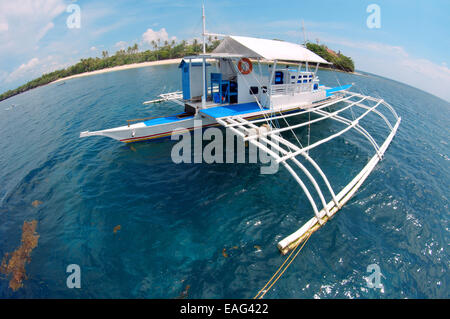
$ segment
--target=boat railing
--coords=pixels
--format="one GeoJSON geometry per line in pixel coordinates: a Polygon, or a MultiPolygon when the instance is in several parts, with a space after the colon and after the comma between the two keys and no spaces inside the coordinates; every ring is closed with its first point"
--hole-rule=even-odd
{"type": "Polygon", "coordinates": [[[295,84],[297,83],[289,84],[280,84],[272,85],[270,89],[270,95],[291,95],[304,92],[308,92],[312,91],[312,87],[313,83],[309,82],[311,83],[307,83],[295,84]]]}

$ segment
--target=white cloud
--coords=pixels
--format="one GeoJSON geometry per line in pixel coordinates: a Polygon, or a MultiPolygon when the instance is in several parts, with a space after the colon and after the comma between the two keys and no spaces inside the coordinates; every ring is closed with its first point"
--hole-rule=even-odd
{"type": "Polygon", "coordinates": [[[154,31],[154,30],[150,28],[142,35],[143,43],[152,44],[152,41],[158,42],[159,39],[161,42],[168,41],[169,41],[169,36],[165,28],[162,28],[158,31],[154,31]]]}
{"type": "Polygon", "coordinates": [[[414,57],[402,47],[378,42],[354,41],[346,39],[332,38],[327,38],[321,37],[324,42],[340,46],[345,47],[345,54],[352,57],[355,62],[355,68],[390,78],[410,85],[431,93],[450,102],[450,92],[448,89],[450,86],[450,70],[445,63],[438,64],[424,58],[414,57]]]}
{"type": "Polygon", "coordinates": [[[65,10],[66,4],[61,0],[16,0],[14,1],[2,1],[0,4],[1,11],[3,16],[14,17],[22,17],[26,16],[30,17],[34,15],[56,16],[60,13],[65,10]]]}
{"type": "Polygon", "coordinates": [[[0,22],[0,32],[3,32],[8,31],[9,27],[8,23],[4,22],[0,22]]]}
{"type": "Polygon", "coordinates": [[[27,55],[33,50],[41,39],[46,35],[48,31],[54,27],[52,20],[65,11],[66,5],[63,0],[25,0],[3,1],[0,1],[0,44],[0,59],[6,59],[12,51],[18,56],[22,54],[27,55]]]}
{"type": "Polygon", "coordinates": [[[116,43],[115,46],[116,48],[120,49],[124,49],[128,46],[127,42],[123,41],[120,41],[116,43]]]}
{"type": "Polygon", "coordinates": [[[6,82],[10,82],[14,81],[23,76],[31,69],[35,67],[39,63],[39,59],[35,57],[28,61],[28,62],[21,65],[15,70],[8,75],[5,80],[6,82]]]}
{"type": "Polygon", "coordinates": [[[43,38],[48,31],[54,27],[54,23],[52,22],[50,22],[40,30],[37,36],[37,41],[38,41],[43,38]]]}
{"type": "Polygon", "coordinates": [[[6,79],[8,75],[8,72],[0,70],[0,82],[4,81],[4,79],[6,79]]]}
{"type": "Polygon", "coordinates": [[[0,43],[2,43],[0,53],[0,59],[12,51],[16,54],[25,54],[34,49],[39,41],[46,35],[48,31],[54,27],[52,20],[65,11],[66,5],[63,0],[16,0],[12,1],[0,1],[0,43]]]}
{"type": "Polygon", "coordinates": [[[23,81],[24,78],[29,79],[41,76],[43,74],[67,67],[70,63],[65,62],[61,62],[60,58],[56,56],[50,55],[40,59],[36,57],[32,58],[28,62],[24,63],[12,72],[3,76],[0,76],[0,80],[5,83],[10,83],[18,81],[23,81]]]}
{"type": "Polygon", "coordinates": [[[92,51],[96,51],[99,49],[97,48],[94,46],[93,46],[89,49],[92,51]]]}

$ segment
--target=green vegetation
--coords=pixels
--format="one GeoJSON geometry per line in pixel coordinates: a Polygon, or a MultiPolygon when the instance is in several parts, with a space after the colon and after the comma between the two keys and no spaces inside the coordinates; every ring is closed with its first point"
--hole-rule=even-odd
{"type": "MultiPolygon", "coordinates": [[[[202,52],[202,44],[195,39],[192,44],[188,44],[185,40],[178,43],[165,41],[161,47],[160,41],[152,41],[153,50],[148,50],[139,52],[137,44],[118,51],[110,57],[108,51],[102,51],[102,58],[97,57],[84,59],[72,66],[45,74],[15,89],[6,92],[0,95],[0,101],[29,90],[69,76],[102,69],[129,64],[177,58],[189,55],[193,55],[202,52]]],[[[349,72],[354,72],[354,64],[351,58],[335,52],[329,49],[324,45],[320,45],[311,43],[307,43],[307,48],[333,64],[338,69],[349,72]]],[[[210,52],[216,48],[220,42],[217,38],[209,37],[206,46],[206,51],[210,52]]]]}
{"type": "MultiPolygon", "coordinates": [[[[13,90],[10,90],[0,95],[0,101],[29,90],[49,83],[59,79],[78,74],[128,64],[169,59],[180,58],[184,56],[197,54],[202,52],[202,44],[195,38],[193,44],[188,44],[185,40],[178,43],[165,41],[161,47],[160,41],[152,41],[153,50],[139,52],[137,44],[124,50],[117,51],[114,55],[110,56],[107,50],[102,52],[102,58],[97,57],[84,59],[72,66],[45,74],[13,90]]],[[[207,52],[210,52],[216,48],[220,42],[217,38],[209,37],[206,46],[207,52]]]]}
{"type": "Polygon", "coordinates": [[[329,62],[333,63],[333,64],[337,69],[342,70],[348,72],[354,72],[354,63],[352,59],[340,53],[340,52],[336,53],[328,48],[328,46],[311,43],[307,43],[307,48],[323,58],[329,62]]]}

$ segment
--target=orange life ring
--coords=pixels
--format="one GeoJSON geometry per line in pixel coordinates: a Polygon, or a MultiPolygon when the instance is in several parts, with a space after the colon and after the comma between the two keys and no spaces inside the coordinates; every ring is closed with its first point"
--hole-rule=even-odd
{"type": "Polygon", "coordinates": [[[252,63],[249,58],[241,58],[238,63],[238,68],[240,72],[241,73],[245,75],[251,73],[253,68],[252,63]]]}

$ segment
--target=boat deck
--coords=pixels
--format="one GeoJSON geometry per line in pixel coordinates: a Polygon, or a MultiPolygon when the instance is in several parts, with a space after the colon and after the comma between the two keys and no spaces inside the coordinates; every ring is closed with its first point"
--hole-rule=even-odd
{"type": "Polygon", "coordinates": [[[199,113],[215,119],[220,118],[231,116],[248,114],[249,113],[259,112],[262,110],[255,101],[251,103],[237,104],[233,104],[229,105],[213,107],[205,109],[200,110],[199,113]]]}
{"type": "Polygon", "coordinates": [[[192,118],[195,116],[191,115],[193,116],[184,116],[185,113],[180,113],[175,115],[169,116],[156,118],[148,120],[143,122],[146,126],[152,126],[162,124],[172,123],[175,122],[192,118]]]}

